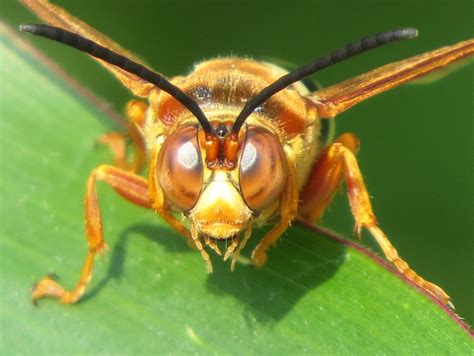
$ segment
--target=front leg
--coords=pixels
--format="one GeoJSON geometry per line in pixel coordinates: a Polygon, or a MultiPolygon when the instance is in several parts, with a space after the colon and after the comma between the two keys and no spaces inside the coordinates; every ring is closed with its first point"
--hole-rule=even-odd
{"type": "Polygon", "coordinates": [[[95,256],[107,248],[103,238],[102,226],[102,222],[96,190],[96,184],[97,180],[101,180],[112,186],[117,193],[133,204],[146,208],[151,208],[148,196],[148,186],[147,181],[143,178],[134,174],[115,167],[103,165],[97,168],[90,174],[87,185],[84,204],[85,208],[86,235],[88,242],[88,253],[86,258],[78,281],[74,289],[70,291],[66,290],[49,276],[42,278],[34,287],[32,293],[32,299],[34,303],[39,299],[45,297],[53,297],[66,304],[74,303],[82,296],[85,291],[87,286],[91,279],[95,256]]]}
{"type": "Polygon", "coordinates": [[[364,183],[355,155],[359,145],[357,137],[352,134],[344,134],[332,144],[322,151],[314,166],[308,182],[300,194],[301,203],[298,214],[301,218],[309,222],[319,219],[337,191],[343,178],[345,179],[350,206],[355,220],[355,229],[360,237],[361,229],[365,227],[373,236],[387,258],[405,277],[440,300],[445,304],[450,304],[450,298],[440,287],[423,279],[402,259],[385,234],[379,227],[377,220],[373,212],[369,195],[364,183]]]}

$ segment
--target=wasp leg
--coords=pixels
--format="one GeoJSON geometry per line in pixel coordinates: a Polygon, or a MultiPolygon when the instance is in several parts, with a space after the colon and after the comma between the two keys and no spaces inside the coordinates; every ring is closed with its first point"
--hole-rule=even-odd
{"type": "Polygon", "coordinates": [[[127,129],[127,135],[119,132],[112,132],[105,134],[98,138],[97,143],[108,146],[112,153],[115,166],[131,172],[138,172],[143,168],[145,161],[145,149],[144,144],[140,130],[144,123],[147,108],[147,104],[138,100],[132,100],[127,103],[126,113],[129,119],[127,129]],[[131,162],[128,161],[126,153],[126,144],[127,136],[132,139],[134,152],[133,159],[131,162]]]}
{"type": "Polygon", "coordinates": [[[39,299],[45,297],[53,297],[58,299],[62,303],[74,303],[82,296],[92,276],[92,272],[94,261],[94,257],[106,249],[106,245],[103,238],[102,223],[96,189],[96,184],[97,180],[103,181],[113,187],[116,192],[130,202],[145,208],[151,208],[148,196],[148,185],[146,180],[132,173],[110,166],[102,165],[95,169],[90,175],[87,184],[85,199],[85,212],[86,234],[88,241],[88,253],[80,275],[79,280],[74,289],[70,291],[66,290],[49,276],[45,277],[38,282],[33,289],[32,294],[32,299],[34,303],[39,299]]]}
{"type": "Polygon", "coordinates": [[[298,210],[298,215],[309,221],[318,221],[322,216],[326,208],[331,202],[333,197],[340,187],[344,170],[341,156],[334,154],[341,145],[346,149],[350,150],[353,154],[357,153],[359,146],[359,141],[357,137],[350,133],[346,133],[338,138],[321,152],[313,167],[310,175],[305,186],[299,195],[300,204],[298,210]]]}
{"type": "Polygon", "coordinates": [[[322,151],[313,169],[307,184],[300,194],[301,205],[298,213],[301,218],[308,221],[319,219],[340,185],[343,178],[345,179],[350,206],[355,220],[355,229],[360,237],[361,229],[365,227],[373,236],[387,258],[405,277],[446,304],[450,304],[450,298],[441,288],[427,281],[421,277],[401,258],[384,233],[378,226],[377,220],[373,212],[368,192],[366,188],[354,153],[358,148],[358,138],[352,134],[344,134],[332,144],[322,151]]]}
{"type": "Polygon", "coordinates": [[[289,147],[285,146],[284,149],[287,161],[288,173],[288,177],[282,192],[280,200],[280,220],[262,239],[252,252],[252,263],[257,267],[261,267],[266,263],[267,259],[266,251],[270,246],[275,244],[278,239],[289,226],[296,215],[298,204],[298,186],[296,178],[296,167],[294,153],[289,147]]]}

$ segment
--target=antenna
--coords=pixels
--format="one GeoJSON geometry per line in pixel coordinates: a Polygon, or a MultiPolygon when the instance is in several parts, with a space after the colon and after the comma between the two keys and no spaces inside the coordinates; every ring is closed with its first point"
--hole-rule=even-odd
{"type": "Polygon", "coordinates": [[[198,120],[206,134],[206,136],[213,135],[212,128],[206,116],[197,103],[183,91],[159,74],[115,52],[77,34],[52,26],[40,24],[21,24],[20,30],[26,32],[53,40],[87,53],[94,57],[98,58],[118,67],[152,84],[171,95],[189,110],[198,120]]]}
{"type": "Polygon", "coordinates": [[[280,78],[265,88],[258,94],[250,100],[246,104],[236,119],[232,128],[232,135],[237,135],[244,122],[253,111],[272,96],[292,84],[314,73],[330,66],[367,51],[392,42],[417,37],[419,31],[414,28],[400,28],[378,33],[349,44],[324,56],[318,58],[311,62],[296,69],[280,78]]]}

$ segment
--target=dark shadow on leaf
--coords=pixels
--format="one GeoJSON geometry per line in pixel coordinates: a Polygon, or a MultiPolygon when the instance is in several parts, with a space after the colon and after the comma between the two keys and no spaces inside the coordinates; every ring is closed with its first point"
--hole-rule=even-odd
{"type": "MultiPolygon", "coordinates": [[[[289,230],[275,248],[271,248],[268,254],[268,263],[261,269],[256,269],[251,266],[238,263],[235,272],[230,272],[230,263],[222,261],[221,257],[211,256],[215,272],[210,274],[207,281],[207,288],[209,292],[218,295],[230,294],[244,303],[245,307],[244,316],[248,321],[269,322],[281,320],[307,292],[313,290],[330,278],[344,262],[345,246],[341,244],[320,236],[314,232],[302,227],[294,227],[289,230]]],[[[79,301],[84,302],[98,294],[111,280],[120,280],[124,273],[123,267],[127,256],[127,247],[130,236],[142,235],[148,239],[165,247],[169,253],[198,253],[189,248],[184,238],[170,229],[150,224],[137,224],[123,231],[111,252],[111,261],[105,277],[79,301]]],[[[265,233],[264,228],[255,231],[243,254],[248,256],[265,233]]]]}
{"type": "MultiPolygon", "coordinates": [[[[245,316],[249,322],[256,320],[260,322],[271,322],[281,320],[307,292],[315,289],[329,279],[344,262],[346,246],[330,240],[302,227],[296,227],[289,230],[276,247],[269,249],[267,264],[261,269],[238,264],[234,272],[230,274],[228,264],[221,261],[214,261],[215,272],[208,277],[208,290],[215,294],[231,294],[241,301],[246,305],[245,316]]],[[[265,231],[257,231],[253,237],[253,248],[263,235],[265,231]]],[[[253,250],[248,246],[247,254],[253,250]]]]}

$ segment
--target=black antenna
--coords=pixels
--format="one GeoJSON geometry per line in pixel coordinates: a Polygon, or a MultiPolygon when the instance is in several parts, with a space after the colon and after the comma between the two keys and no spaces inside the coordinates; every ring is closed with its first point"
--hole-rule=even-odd
{"type": "Polygon", "coordinates": [[[23,24],[19,26],[21,31],[27,32],[53,40],[87,53],[94,57],[101,59],[126,71],[135,75],[168,93],[186,107],[198,120],[206,134],[212,134],[212,129],[208,120],[198,104],[180,89],[174,85],[162,76],[131,60],[115,52],[77,34],[52,26],[40,24],[23,24]]]}
{"type": "Polygon", "coordinates": [[[312,62],[302,66],[283,76],[270,85],[265,88],[258,94],[250,100],[246,104],[236,119],[232,129],[232,134],[237,134],[248,116],[259,106],[272,96],[283,89],[296,82],[318,71],[337,63],[364,52],[392,42],[416,37],[418,34],[418,30],[414,28],[400,28],[378,33],[349,44],[322,57],[317,58],[312,62]]]}

